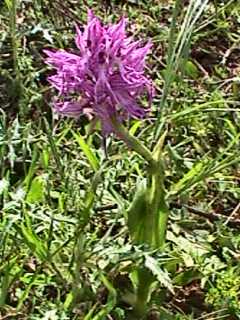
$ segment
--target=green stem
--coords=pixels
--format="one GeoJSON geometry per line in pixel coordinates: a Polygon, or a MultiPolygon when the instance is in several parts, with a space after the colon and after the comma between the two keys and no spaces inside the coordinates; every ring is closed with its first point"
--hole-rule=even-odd
{"type": "MultiPolygon", "coordinates": [[[[84,252],[83,243],[83,235],[82,233],[78,234],[80,235],[76,234],[74,253],[75,266],[74,271],[73,279],[72,296],[71,307],[73,308],[80,299],[81,295],[82,293],[83,295],[83,284],[81,272],[81,268],[83,264],[83,257],[82,252],[84,252]]],[[[81,232],[82,231],[77,229],[77,230],[81,232]]]]}
{"type": "MultiPolygon", "coordinates": [[[[162,135],[152,152],[146,147],[135,137],[129,134],[129,132],[118,122],[116,117],[111,117],[111,124],[116,135],[127,144],[128,147],[133,150],[144,158],[150,166],[151,170],[148,173],[148,185],[144,194],[144,200],[142,192],[137,200],[137,205],[134,206],[135,209],[133,213],[137,214],[136,219],[141,218],[143,213],[146,215],[142,223],[142,229],[138,233],[134,240],[138,243],[147,244],[153,249],[161,249],[165,243],[168,217],[168,208],[165,199],[164,176],[164,167],[162,159],[162,150],[167,132],[162,135]],[[138,209],[140,205],[140,212],[138,209]]],[[[141,319],[145,314],[151,286],[155,278],[147,268],[138,268],[138,283],[136,295],[136,300],[133,312],[134,319],[141,319]]]]}
{"type": "Polygon", "coordinates": [[[154,222],[155,244],[156,248],[162,248],[165,243],[169,211],[166,201],[165,196],[164,177],[164,164],[162,158],[162,151],[165,139],[167,135],[167,131],[165,131],[160,138],[153,151],[153,156],[155,160],[158,164],[158,170],[152,174],[152,200],[154,204],[154,208],[155,224],[154,222]]]}
{"type": "Polygon", "coordinates": [[[152,174],[151,178],[149,207],[148,211],[150,216],[149,223],[150,232],[152,233],[152,237],[151,246],[157,249],[162,248],[165,242],[167,225],[169,212],[168,207],[165,200],[164,177],[163,168],[161,161],[158,161],[159,167],[158,171],[152,174]]]}
{"type": "Polygon", "coordinates": [[[150,287],[154,279],[154,278],[150,271],[144,268],[139,268],[138,271],[138,286],[137,291],[136,300],[133,312],[134,319],[135,319],[139,320],[143,318],[146,312],[146,309],[149,296],[150,287]]]}
{"type": "Polygon", "coordinates": [[[168,209],[165,198],[165,193],[164,180],[165,176],[164,164],[162,158],[162,151],[164,143],[167,134],[166,130],[161,136],[158,141],[154,148],[152,153],[153,157],[157,164],[156,170],[150,173],[149,182],[150,189],[149,194],[149,207],[148,211],[152,221],[150,226],[152,234],[153,234],[152,243],[153,248],[162,248],[165,242],[165,238],[167,225],[168,215],[168,209]]]}
{"type": "Polygon", "coordinates": [[[112,117],[111,119],[111,123],[115,133],[121,139],[126,143],[129,148],[133,150],[140,155],[149,163],[152,168],[156,168],[156,162],[154,159],[150,150],[140,142],[140,140],[133,136],[129,134],[130,133],[126,130],[124,126],[119,123],[116,118],[117,117],[112,117]]]}
{"type": "Polygon", "coordinates": [[[168,208],[165,205],[160,212],[159,217],[158,237],[158,244],[161,249],[164,246],[166,239],[167,228],[169,212],[168,208]]]}

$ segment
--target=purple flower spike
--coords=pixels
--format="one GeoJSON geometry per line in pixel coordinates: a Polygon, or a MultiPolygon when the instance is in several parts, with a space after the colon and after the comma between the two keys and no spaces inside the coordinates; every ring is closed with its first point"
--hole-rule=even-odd
{"type": "Polygon", "coordinates": [[[151,46],[150,42],[142,47],[139,41],[135,42],[129,37],[126,36],[125,29],[126,19],[122,18],[118,23],[113,25],[103,26],[100,20],[89,9],[87,26],[83,30],[77,26],[76,29],[77,34],[75,40],[76,45],[80,54],[75,54],[62,50],[55,51],[43,50],[47,56],[46,63],[51,65],[56,69],[56,73],[48,78],[49,82],[59,91],[58,101],[54,101],[54,110],[65,116],[78,117],[85,113],[89,118],[96,117],[101,121],[103,132],[106,135],[113,131],[110,120],[113,115],[121,122],[122,120],[130,117],[135,118],[144,118],[150,107],[153,93],[153,87],[151,81],[144,76],[145,58],[151,46]],[[148,93],[149,107],[145,108],[138,104],[138,100],[144,93],[148,93]]]}

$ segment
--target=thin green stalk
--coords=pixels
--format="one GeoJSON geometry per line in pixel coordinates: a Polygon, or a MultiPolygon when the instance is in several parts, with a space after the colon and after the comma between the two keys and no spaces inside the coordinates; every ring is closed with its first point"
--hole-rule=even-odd
{"type": "Polygon", "coordinates": [[[124,127],[124,126],[119,123],[115,117],[111,117],[111,123],[117,136],[125,142],[129,148],[133,150],[140,155],[149,163],[152,168],[156,168],[156,163],[153,157],[151,152],[147,147],[142,144],[140,140],[133,136],[129,134],[129,133],[124,127]]]}
{"type": "Polygon", "coordinates": [[[81,272],[81,266],[82,268],[84,257],[83,259],[84,246],[84,242],[83,235],[81,232],[80,234],[76,234],[77,238],[76,239],[74,252],[75,260],[74,276],[73,277],[74,279],[72,291],[72,301],[71,306],[74,307],[83,292],[82,287],[83,289],[83,284],[81,272]]]}
{"type": "Polygon", "coordinates": [[[13,63],[13,67],[16,78],[18,81],[19,76],[18,67],[18,49],[16,33],[16,14],[17,0],[12,0],[10,11],[10,20],[11,38],[12,45],[13,63]]]}
{"type": "Polygon", "coordinates": [[[190,48],[190,42],[196,22],[200,17],[208,2],[208,0],[191,0],[189,5],[181,27],[175,42],[175,45],[172,44],[175,39],[174,34],[176,34],[176,26],[177,14],[179,13],[180,5],[181,1],[177,0],[175,4],[173,19],[170,31],[169,38],[170,49],[168,51],[168,55],[166,73],[164,87],[159,109],[158,112],[154,135],[158,140],[161,130],[160,124],[163,114],[163,109],[165,105],[168,94],[180,65],[183,57],[186,56],[186,48],[190,48]]]}
{"type": "MultiPolygon", "coordinates": [[[[21,79],[21,76],[19,68],[18,57],[18,51],[19,49],[17,31],[17,25],[16,21],[17,13],[18,0],[13,0],[9,1],[5,1],[9,11],[9,30],[11,39],[13,72],[12,89],[12,96],[14,101],[17,102],[21,99],[20,98],[22,91],[23,87],[21,79]]],[[[20,116],[24,116],[26,112],[25,108],[25,104],[20,105],[20,116]]]]}
{"type": "Polygon", "coordinates": [[[155,128],[155,136],[157,137],[158,133],[160,132],[159,127],[161,120],[163,107],[164,107],[169,90],[171,86],[171,84],[174,78],[174,71],[173,73],[174,65],[174,61],[175,49],[174,47],[175,35],[177,31],[176,28],[176,23],[180,10],[181,0],[176,0],[174,9],[172,17],[172,20],[170,28],[169,37],[168,43],[169,43],[168,49],[167,60],[167,64],[166,73],[163,90],[159,108],[157,112],[157,124],[155,128]]]}
{"type": "MultiPolygon", "coordinates": [[[[6,141],[8,140],[7,135],[7,126],[6,115],[2,109],[0,109],[0,127],[1,133],[3,137],[4,141],[6,141]]],[[[0,179],[2,179],[3,178],[5,173],[6,167],[4,164],[4,158],[7,150],[6,145],[6,143],[2,143],[0,147],[0,162],[2,165],[1,164],[0,175],[0,179]]]]}
{"type": "Polygon", "coordinates": [[[58,169],[59,169],[59,173],[62,181],[65,181],[65,174],[63,165],[59,155],[58,152],[55,140],[54,140],[51,129],[48,122],[46,118],[43,118],[43,119],[45,126],[48,139],[53,156],[58,169]]]}

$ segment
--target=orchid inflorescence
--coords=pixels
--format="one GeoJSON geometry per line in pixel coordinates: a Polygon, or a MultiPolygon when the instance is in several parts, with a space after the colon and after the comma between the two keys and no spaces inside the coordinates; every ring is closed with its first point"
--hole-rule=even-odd
{"type": "MultiPolygon", "coordinates": [[[[46,63],[56,68],[56,74],[49,77],[49,81],[59,92],[53,103],[55,111],[63,115],[77,118],[84,114],[91,119],[100,120],[104,143],[108,134],[113,133],[126,143],[129,149],[133,150],[146,161],[146,181],[139,185],[132,203],[126,212],[126,223],[133,242],[138,245],[147,245],[154,249],[163,248],[165,242],[168,216],[168,208],[165,200],[164,177],[164,168],[161,153],[166,133],[161,137],[152,151],[122,125],[122,121],[129,118],[144,119],[150,109],[153,95],[153,86],[151,80],[146,77],[144,73],[146,56],[151,46],[150,41],[144,45],[140,41],[136,41],[126,35],[125,29],[126,19],[122,18],[118,23],[104,26],[98,18],[89,9],[87,26],[83,28],[76,27],[77,34],[75,40],[79,53],[75,53],[63,50],[43,50],[47,55],[46,63]],[[148,106],[141,105],[139,101],[145,94],[148,98],[148,106]]],[[[137,268],[138,285],[133,310],[138,319],[144,314],[154,276],[145,268],[137,268]]]]}
{"type": "Polygon", "coordinates": [[[56,73],[48,78],[51,84],[58,90],[59,94],[53,103],[54,110],[63,115],[73,117],[78,117],[83,115],[100,120],[102,129],[104,135],[110,134],[113,130],[110,119],[114,116],[120,124],[124,119],[133,118],[143,119],[150,108],[153,92],[153,87],[151,82],[144,74],[145,62],[145,58],[151,46],[150,42],[142,46],[140,41],[133,41],[132,37],[127,37],[125,31],[126,19],[122,18],[117,24],[103,26],[100,20],[89,9],[88,16],[88,22],[85,28],[76,27],[77,34],[75,40],[79,53],[75,54],[64,50],[43,50],[47,56],[46,63],[51,65],[56,69],[56,73]],[[147,108],[139,105],[138,99],[147,93],[149,103],[147,108]]]}

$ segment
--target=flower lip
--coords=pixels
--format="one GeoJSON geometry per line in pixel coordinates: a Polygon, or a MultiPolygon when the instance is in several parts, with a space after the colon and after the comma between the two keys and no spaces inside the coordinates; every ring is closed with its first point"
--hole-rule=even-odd
{"type": "Polygon", "coordinates": [[[106,60],[105,53],[104,51],[100,51],[98,54],[98,60],[100,64],[104,64],[106,60]]]}
{"type": "Polygon", "coordinates": [[[140,41],[133,41],[132,37],[127,37],[125,30],[126,19],[122,18],[117,24],[105,25],[94,15],[92,11],[88,11],[88,24],[84,27],[75,26],[77,34],[75,40],[79,53],[73,53],[63,50],[43,50],[47,57],[44,62],[54,67],[56,73],[48,78],[49,82],[58,90],[59,94],[60,102],[55,102],[55,110],[64,115],[77,117],[84,113],[84,106],[87,99],[87,107],[96,118],[100,119],[104,134],[109,134],[111,131],[111,125],[107,122],[113,113],[117,115],[119,121],[129,118],[144,118],[150,109],[142,106],[138,102],[143,94],[147,91],[148,95],[149,107],[151,104],[153,89],[152,83],[144,74],[145,62],[145,58],[151,46],[150,42],[142,46],[140,41]]]}
{"type": "Polygon", "coordinates": [[[87,47],[90,48],[92,44],[91,40],[87,39],[87,47]]]}

